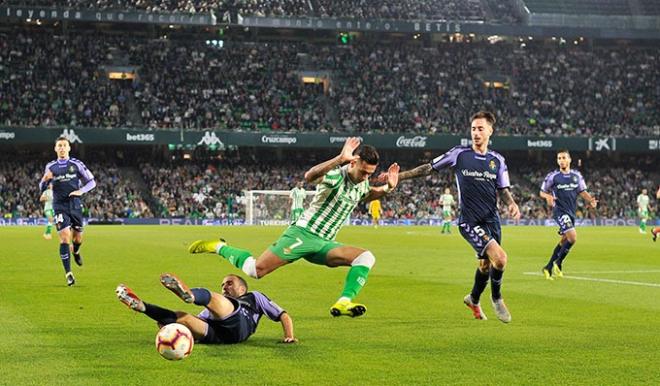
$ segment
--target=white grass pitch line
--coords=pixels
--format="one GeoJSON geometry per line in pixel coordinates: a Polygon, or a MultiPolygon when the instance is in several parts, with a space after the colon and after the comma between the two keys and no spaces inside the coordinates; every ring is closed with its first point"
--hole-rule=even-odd
{"type": "MultiPolygon", "coordinates": [[[[571,276],[565,274],[560,280],[564,279],[573,280],[589,281],[609,283],[617,284],[641,286],[654,287],[660,288],[660,284],[656,283],[651,283],[632,281],[628,281],[609,279],[593,278],[589,277],[571,276]]],[[[543,273],[529,272],[522,273],[526,275],[539,276],[543,276],[543,273]]]]}
{"type": "Polygon", "coordinates": [[[572,274],[625,274],[646,273],[660,273],[660,269],[658,270],[631,270],[609,271],[580,271],[576,272],[572,271],[572,274]]]}

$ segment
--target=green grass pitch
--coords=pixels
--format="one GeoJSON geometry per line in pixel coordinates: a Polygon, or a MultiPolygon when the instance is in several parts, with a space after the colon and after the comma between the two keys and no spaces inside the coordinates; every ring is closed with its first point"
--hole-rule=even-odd
{"type": "Polygon", "coordinates": [[[154,348],[155,323],[118,302],[113,292],[118,283],[125,283],[145,300],[165,307],[197,313],[201,308],[185,304],[158,284],[161,272],[174,272],[190,285],[218,289],[223,274],[239,271],[216,255],[187,255],[186,245],[195,239],[222,236],[233,245],[245,247],[258,255],[282,232],[279,227],[225,227],[91,226],[86,228],[82,268],[74,267],[77,283],[73,288],[66,287],[56,242],[41,239],[42,227],[0,227],[3,250],[0,289],[0,385],[80,385],[179,384],[183,385],[324,384],[376,385],[453,384],[656,384],[660,383],[660,246],[633,228],[579,227],[578,242],[565,262],[566,279],[549,282],[538,276],[557,240],[555,227],[505,227],[502,234],[509,259],[502,292],[514,319],[508,326],[497,320],[488,301],[489,287],[482,302],[489,321],[474,321],[461,299],[470,290],[476,264],[473,252],[456,231],[448,236],[439,235],[439,227],[347,227],[339,233],[338,241],[372,250],[378,260],[359,299],[369,307],[363,318],[331,318],[329,308],[341,292],[346,268],[329,269],[301,261],[280,269],[260,281],[249,279],[250,286],[265,293],[290,312],[300,344],[280,345],[281,326],[263,318],[256,334],[243,344],[228,346],[197,345],[188,359],[173,363],[160,358],[154,348]]]}

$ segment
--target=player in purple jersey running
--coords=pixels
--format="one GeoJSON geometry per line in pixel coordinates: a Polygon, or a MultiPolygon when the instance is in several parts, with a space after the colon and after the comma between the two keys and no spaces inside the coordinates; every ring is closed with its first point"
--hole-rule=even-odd
{"type": "Polygon", "coordinates": [[[69,154],[71,149],[69,140],[65,137],[60,137],[56,140],[54,149],[57,155],[57,159],[47,164],[39,186],[42,193],[52,183],[54,218],[60,241],[60,256],[65,272],[65,276],[68,286],[75,284],[75,278],[71,271],[70,256],[70,243],[73,242],[73,253],[76,264],[82,267],[83,261],[79,251],[83,238],[83,221],[81,196],[93,189],[96,185],[93,175],[81,160],[70,158],[69,154]]]}
{"type": "Polygon", "coordinates": [[[270,320],[281,322],[284,332],[283,343],[297,343],[293,330],[293,322],[288,313],[262,293],[256,291],[248,292],[248,286],[244,279],[239,276],[231,274],[224,277],[222,284],[222,294],[216,293],[204,288],[190,288],[173,274],[161,274],[160,280],[162,285],[171,291],[186,303],[193,303],[206,308],[196,316],[182,311],[172,311],[143,301],[129,288],[123,284],[118,285],[116,292],[118,299],[132,310],[145,314],[152,319],[158,322],[159,326],[174,323],[180,323],[189,328],[198,343],[211,344],[230,344],[244,342],[255,332],[261,317],[265,314],[270,320]]]}
{"type": "Polygon", "coordinates": [[[421,165],[411,170],[399,173],[399,181],[430,175],[433,170],[438,171],[450,167],[454,169],[459,196],[460,215],[458,221],[459,230],[462,236],[476,251],[479,264],[475,274],[472,292],[464,297],[464,302],[471,310],[476,319],[486,320],[487,318],[480,305],[480,298],[490,278],[492,292],[491,301],[498,319],[505,323],[511,322],[511,315],[502,298],[501,292],[502,278],[507,262],[507,254],[501,246],[501,231],[497,203],[498,194],[508,207],[510,216],[515,219],[520,219],[519,209],[511,194],[508,170],[503,156],[487,148],[495,120],[493,113],[480,111],[471,117],[471,129],[472,147],[456,146],[430,163],[421,165]]]}
{"type": "Polygon", "coordinates": [[[553,280],[553,276],[562,277],[562,264],[571,248],[575,244],[577,237],[575,226],[576,201],[579,194],[592,208],[596,208],[598,201],[591,196],[586,190],[586,184],[582,175],[577,171],[570,169],[571,159],[568,150],[560,150],[557,154],[557,162],[559,169],[552,172],[547,175],[541,187],[540,196],[545,199],[549,207],[553,207],[553,217],[559,227],[559,233],[561,240],[555,248],[547,264],[542,270],[546,279],[553,280]]]}

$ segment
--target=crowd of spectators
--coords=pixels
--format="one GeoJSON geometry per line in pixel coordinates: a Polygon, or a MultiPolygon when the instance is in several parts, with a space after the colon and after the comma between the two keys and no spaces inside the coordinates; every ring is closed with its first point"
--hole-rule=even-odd
{"type": "Polygon", "coordinates": [[[191,13],[208,12],[215,9],[223,1],[219,0],[211,0],[207,1],[201,0],[1,0],[0,4],[6,5],[37,6],[53,7],[53,6],[78,9],[113,10],[139,10],[153,12],[166,12],[191,13]]]}
{"type": "MultiPolygon", "coordinates": [[[[136,218],[153,217],[151,210],[139,188],[133,180],[123,177],[120,169],[112,164],[104,163],[88,163],[87,165],[94,175],[97,186],[83,197],[83,212],[85,216],[101,220],[111,220],[117,218],[136,218]]],[[[8,159],[0,161],[0,215],[5,218],[14,218],[43,217],[43,204],[39,200],[41,194],[38,185],[40,179],[43,175],[45,165],[48,160],[41,162],[31,160],[17,161],[8,159]]]]}
{"type": "Polygon", "coordinates": [[[416,20],[449,20],[472,21],[517,22],[512,6],[508,1],[500,2],[494,7],[491,0],[320,0],[57,0],[53,1],[37,0],[1,0],[0,4],[12,5],[55,6],[79,9],[122,10],[136,10],[152,12],[182,13],[191,14],[212,12],[217,16],[231,15],[233,21],[237,15],[264,17],[291,16],[304,16],[326,18],[342,18],[416,20]],[[491,9],[491,14],[487,16],[485,8],[491,9]]]}
{"type": "Polygon", "coordinates": [[[363,0],[317,0],[317,14],[321,17],[340,17],[417,20],[421,19],[434,20],[484,20],[485,16],[481,0],[381,0],[377,1],[363,0]]]}
{"type": "Polygon", "coordinates": [[[182,41],[145,41],[132,46],[130,52],[132,62],[141,67],[141,77],[135,96],[144,124],[151,128],[180,128],[192,129],[209,128],[273,131],[283,130],[312,131],[323,127],[325,115],[322,93],[301,83],[296,71],[299,66],[298,45],[281,43],[259,44],[233,44],[221,49],[211,47],[203,41],[196,42],[182,41]]]}
{"type": "Polygon", "coordinates": [[[660,92],[660,71],[656,63],[660,58],[660,52],[657,48],[605,47],[592,48],[565,46],[494,44],[443,44],[428,49],[412,46],[356,45],[339,49],[329,47],[318,57],[320,66],[332,69],[337,76],[329,93],[340,116],[339,131],[455,133],[464,131],[471,113],[479,108],[494,111],[498,119],[498,133],[506,135],[581,136],[605,134],[615,136],[656,135],[660,132],[660,110],[655,108],[660,92]],[[492,84],[498,87],[485,87],[486,81],[492,84]]]}
{"type": "Polygon", "coordinates": [[[130,91],[120,82],[109,81],[101,67],[113,59],[109,48],[123,45],[125,41],[118,38],[103,37],[98,39],[80,36],[66,38],[62,36],[53,36],[49,33],[20,33],[10,34],[0,33],[0,125],[45,127],[50,126],[95,127],[114,127],[132,125],[127,119],[127,98],[130,91]]]}
{"type": "Polygon", "coordinates": [[[589,47],[578,44],[521,43],[445,43],[427,47],[411,44],[358,44],[343,46],[302,43],[228,43],[222,47],[204,40],[69,36],[20,33],[0,36],[0,125],[35,126],[183,128],[193,130],[209,128],[254,131],[324,131],[369,133],[402,132],[428,134],[463,133],[469,116],[478,109],[492,110],[498,118],[498,135],[577,136],[603,135],[620,137],[660,135],[660,109],[656,108],[660,93],[660,50],[656,47],[633,46],[589,47]],[[133,82],[107,80],[103,68],[121,51],[138,71],[138,79],[133,82]],[[327,89],[301,82],[302,70],[328,77],[327,89]]]}
{"type": "MultiPolygon", "coordinates": [[[[288,191],[300,181],[308,165],[295,162],[285,163],[272,161],[264,162],[249,158],[229,157],[220,161],[152,162],[141,163],[134,173],[143,183],[127,177],[115,164],[104,162],[87,164],[96,176],[97,187],[85,196],[84,205],[88,216],[96,219],[167,217],[233,220],[246,219],[246,190],[277,190],[288,191]]],[[[597,211],[590,210],[579,198],[577,218],[636,218],[636,197],[644,187],[653,195],[660,177],[651,167],[653,160],[644,156],[616,161],[590,160],[581,170],[590,193],[600,201],[597,211]]],[[[443,210],[439,200],[445,188],[450,188],[456,198],[454,178],[450,172],[434,173],[425,178],[403,183],[383,200],[384,217],[394,219],[440,218],[443,210]]],[[[3,161],[0,167],[0,215],[13,217],[40,217],[42,213],[37,183],[43,172],[41,163],[33,162],[3,161]]],[[[550,218],[550,210],[539,196],[540,187],[546,174],[557,168],[553,163],[514,159],[508,160],[513,194],[519,204],[523,218],[532,219],[550,218]]],[[[285,220],[289,214],[288,196],[273,197],[255,196],[254,216],[285,220]]],[[[353,218],[368,218],[367,205],[361,204],[353,214],[353,218]]],[[[506,219],[507,215],[502,204],[501,216],[506,219]]],[[[657,204],[651,204],[653,212],[657,213],[657,204]]],[[[306,190],[313,190],[314,186],[306,185],[306,190]]],[[[417,166],[404,164],[403,169],[417,166]]],[[[581,163],[576,156],[575,163],[581,163]]]]}
{"type": "Polygon", "coordinates": [[[96,188],[89,192],[84,199],[89,217],[101,220],[111,220],[115,218],[149,218],[154,216],[146,200],[138,185],[131,179],[123,176],[119,168],[111,164],[89,164],[88,167],[94,173],[97,184],[96,188]]]}

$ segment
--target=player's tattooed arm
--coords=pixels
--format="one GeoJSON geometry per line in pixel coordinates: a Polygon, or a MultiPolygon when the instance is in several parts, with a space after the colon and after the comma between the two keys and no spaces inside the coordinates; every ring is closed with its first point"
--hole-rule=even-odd
{"type": "Polygon", "coordinates": [[[509,188],[505,188],[500,191],[500,197],[507,206],[509,211],[509,215],[516,220],[520,219],[520,213],[519,208],[514,199],[509,188]]]}
{"type": "Polygon", "coordinates": [[[387,172],[377,178],[380,180],[385,180],[386,184],[380,186],[374,187],[370,187],[370,190],[366,196],[362,199],[365,203],[373,200],[378,199],[386,195],[392,191],[397,187],[399,180],[399,174],[400,166],[396,163],[392,163],[389,167],[387,172]]]}
{"type": "Polygon", "coordinates": [[[433,169],[431,164],[423,164],[413,169],[399,173],[399,181],[403,181],[409,179],[426,176],[430,174],[433,169]]]}
{"type": "Polygon", "coordinates": [[[360,139],[356,137],[349,137],[346,141],[339,155],[331,159],[316,165],[308,170],[303,177],[307,183],[317,184],[330,170],[347,162],[356,161],[361,157],[352,153],[360,146],[360,139]]]}
{"type": "Polygon", "coordinates": [[[591,207],[595,209],[597,207],[598,201],[585,190],[579,193],[579,194],[591,207]]]}

